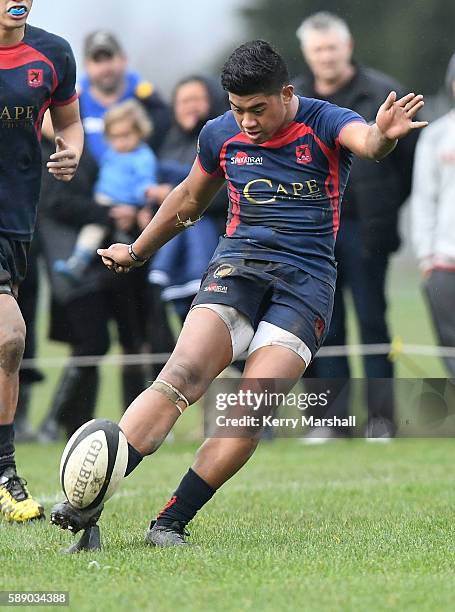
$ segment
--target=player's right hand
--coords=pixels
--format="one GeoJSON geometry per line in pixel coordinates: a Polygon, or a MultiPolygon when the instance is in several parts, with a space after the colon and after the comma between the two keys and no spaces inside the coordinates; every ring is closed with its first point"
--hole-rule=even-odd
{"type": "Polygon", "coordinates": [[[126,244],[117,243],[112,245],[107,249],[98,249],[97,252],[101,257],[103,262],[109,270],[111,270],[117,273],[128,273],[131,269],[142,266],[144,262],[138,262],[133,260],[128,251],[128,245],[126,244]]]}
{"type": "Polygon", "coordinates": [[[53,175],[56,180],[67,182],[72,180],[77,170],[79,163],[79,155],[75,148],[68,145],[62,137],[58,136],[55,139],[56,152],[51,155],[47,164],[48,172],[53,175]]]}

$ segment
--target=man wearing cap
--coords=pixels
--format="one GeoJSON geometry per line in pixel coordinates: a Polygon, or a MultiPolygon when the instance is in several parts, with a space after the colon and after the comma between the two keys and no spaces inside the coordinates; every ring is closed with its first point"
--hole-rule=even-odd
{"type": "Polygon", "coordinates": [[[153,132],[149,144],[155,152],[159,147],[170,125],[171,117],[171,111],[154,88],[153,84],[144,80],[135,72],[128,70],[127,65],[127,57],[117,38],[111,32],[104,30],[97,30],[86,37],[84,50],[86,74],[80,84],[80,95],[81,115],[86,136],[86,141],[90,151],[98,163],[107,149],[107,144],[104,138],[104,115],[111,106],[131,98],[137,98],[146,109],[153,123],[153,132]]]}

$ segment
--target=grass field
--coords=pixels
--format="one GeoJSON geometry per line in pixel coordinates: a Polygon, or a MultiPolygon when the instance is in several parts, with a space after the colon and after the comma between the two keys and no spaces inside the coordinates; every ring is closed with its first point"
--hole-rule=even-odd
{"type": "MultiPolygon", "coordinates": [[[[166,445],[155,457],[143,463],[108,504],[102,522],[103,552],[64,557],[58,551],[72,541],[72,536],[46,524],[23,527],[1,525],[1,589],[69,590],[72,610],[260,610],[452,610],[455,585],[455,546],[453,468],[454,444],[452,440],[395,441],[387,446],[340,441],[321,447],[304,447],[295,440],[281,440],[261,447],[246,469],[220,491],[192,524],[191,549],[159,550],[144,546],[142,539],[148,520],[161,507],[192,459],[193,444],[166,445]]],[[[21,447],[21,456],[36,495],[45,500],[47,507],[60,496],[56,469],[60,448],[21,447]]]]}
{"type": "MultiPolygon", "coordinates": [[[[193,547],[183,550],[154,550],[143,545],[143,534],[148,522],[165,502],[190,464],[201,433],[200,412],[193,408],[178,425],[175,444],[165,444],[156,456],[144,462],[108,504],[101,523],[104,548],[100,553],[63,557],[59,551],[74,540],[70,535],[46,524],[11,527],[0,521],[0,590],[69,590],[72,610],[250,610],[452,610],[455,585],[455,545],[453,472],[455,444],[453,439],[397,440],[388,445],[370,445],[361,440],[339,441],[320,447],[304,447],[296,440],[280,440],[262,445],[248,466],[217,494],[191,526],[193,547]]],[[[433,334],[419,290],[415,269],[395,260],[390,281],[390,316],[392,331],[408,343],[433,344],[433,334]]],[[[21,445],[18,449],[19,463],[36,497],[44,501],[47,509],[59,498],[58,465],[62,446],[21,445]]],[[[97,414],[117,420],[121,409],[118,369],[105,366],[97,414]]],[[[423,371],[429,378],[446,375],[438,358],[398,359],[397,376],[412,377],[423,371]]],[[[46,382],[34,388],[32,419],[36,425],[47,409],[60,369],[46,370],[46,382]]],[[[65,349],[45,340],[45,303],[42,308],[40,355],[65,357],[65,349]]],[[[361,375],[360,359],[353,360],[353,374],[361,375]]],[[[351,325],[353,342],[357,341],[355,325],[351,325]]]]}

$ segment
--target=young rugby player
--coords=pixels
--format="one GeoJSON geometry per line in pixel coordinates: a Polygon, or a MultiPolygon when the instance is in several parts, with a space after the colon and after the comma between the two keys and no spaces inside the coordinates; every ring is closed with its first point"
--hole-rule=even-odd
{"type": "MultiPolygon", "coordinates": [[[[340,204],[348,178],[352,154],[378,161],[392,151],[401,137],[427,124],[412,120],[423,104],[422,96],[411,93],[398,100],[392,91],[379,109],[375,124],[369,125],[356,113],[322,101],[294,95],[285,63],[267,42],[258,40],[244,44],[233,52],[223,67],[221,81],[228,93],[232,110],[206,124],[201,131],[196,160],[188,177],[170,193],[147,228],[132,245],[116,244],[99,252],[108,268],[121,274],[145,263],[152,254],[176,234],[195,223],[226,180],[229,187],[230,207],[225,237],[221,239],[182,330],[176,348],[157,380],[132,403],[119,423],[129,442],[128,475],[144,457],[156,451],[182,412],[202,396],[213,379],[243,352],[247,351],[244,379],[286,379],[290,391],[320,347],[331,318],[336,272],[334,248],[339,222],[340,204]]],[[[147,532],[146,542],[156,546],[185,545],[185,526],[224,483],[244,465],[255,449],[259,436],[207,439],[198,451],[194,463],[147,532]]],[[[76,511],[67,502],[53,507],[52,521],[75,531],[95,523],[102,509],[76,511]]]]}

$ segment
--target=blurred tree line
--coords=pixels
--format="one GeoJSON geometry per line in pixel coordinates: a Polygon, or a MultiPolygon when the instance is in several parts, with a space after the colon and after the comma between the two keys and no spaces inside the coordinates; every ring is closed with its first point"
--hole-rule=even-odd
{"type": "Polygon", "coordinates": [[[455,50],[455,0],[384,0],[377,2],[357,0],[252,0],[250,5],[239,10],[246,23],[249,38],[263,38],[274,44],[287,60],[292,75],[302,72],[304,65],[295,32],[303,19],[316,11],[325,10],[337,14],[348,22],[355,42],[355,57],[357,61],[388,73],[408,87],[431,95],[441,89],[449,59],[455,50]]]}

